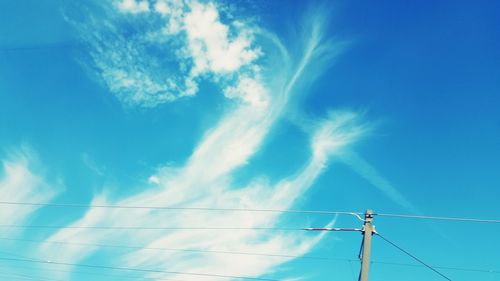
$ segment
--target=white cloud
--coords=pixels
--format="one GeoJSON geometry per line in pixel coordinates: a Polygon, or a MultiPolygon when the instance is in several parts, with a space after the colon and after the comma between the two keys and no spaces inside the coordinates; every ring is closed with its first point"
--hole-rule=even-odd
{"type": "MultiPolygon", "coordinates": [[[[262,87],[262,81],[256,77],[258,69],[254,62],[262,55],[261,49],[255,47],[254,36],[255,30],[238,21],[222,21],[216,5],[211,2],[172,0],[163,0],[151,1],[152,7],[145,1],[124,0],[118,3],[118,11],[103,6],[108,15],[106,19],[88,18],[85,22],[76,25],[89,47],[92,64],[90,67],[112,92],[124,103],[129,106],[153,107],[163,103],[171,102],[183,97],[196,95],[199,89],[198,83],[203,80],[214,81],[220,86],[221,91],[227,88],[238,89],[252,81],[252,87],[262,87]],[[129,17],[129,13],[142,14],[147,15],[150,20],[145,22],[144,18],[129,17]],[[125,29],[120,26],[123,21],[127,21],[134,25],[134,29],[125,29]],[[241,86],[234,85],[234,80],[245,84],[241,86]]],[[[257,101],[247,94],[233,94],[225,96],[253,104],[257,101]]]]}
{"type": "MultiPolygon", "coordinates": [[[[246,134],[247,125],[256,128],[255,120],[245,122],[244,115],[229,114],[218,127],[206,136],[186,165],[175,171],[170,170],[151,176],[164,187],[161,191],[148,191],[120,201],[108,202],[102,197],[97,197],[93,204],[142,205],[162,205],[192,207],[276,209],[288,209],[294,204],[295,200],[311,187],[327,165],[328,158],[313,152],[309,161],[296,175],[283,180],[274,185],[257,180],[240,189],[234,189],[228,178],[233,170],[244,163],[256,151],[256,147],[269,127],[269,123],[259,128],[259,134],[254,133],[246,134]],[[242,146],[249,143],[254,143],[242,150],[250,152],[233,155],[227,147],[235,145],[242,146]],[[225,128],[231,128],[231,134],[225,135],[225,128]],[[212,158],[214,153],[218,153],[217,158],[212,158]],[[243,129],[234,131],[241,125],[243,129]]],[[[140,232],[128,230],[115,230],[63,229],[50,238],[49,241],[75,241],[87,243],[117,243],[114,241],[125,241],[129,244],[142,244],[146,241],[146,246],[150,248],[171,248],[262,253],[286,253],[292,255],[301,255],[306,253],[319,242],[322,236],[313,236],[297,233],[286,233],[282,234],[270,231],[252,230],[219,231],[215,230],[193,231],[171,230],[140,232]]],[[[91,208],[84,217],[71,225],[114,226],[130,224],[152,225],[170,227],[191,227],[195,226],[220,227],[273,227],[279,222],[280,213],[208,212],[178,211],[174,216],[167,212],[144,210],[104,210],[100,208],[91,208]]],[[[237,260],[232,256],[209,253],[205,254],[161,252],[144,249],[131,252],[121,257],[119,263],[130,267],[153,268],[169,271],[218,274],[241,276],[257,276],[271,272],[277,266],[293,258],[279,257],[268,259],[256,256],[239,256],[237,260]]],[[[344,135],[351,135],[351,142],[361,132],[351,117],[340,116],[326,121],[318,126],[318,135],[322,135],[321,142],[340,138],[343,142],[328,148],[333,152],[341,149],[350,143],[344,135]],[[335,128],[324,134],[325,127],[335,128]]],[[[62,250],[61,244],[57,244],[57,250],[49,243],[40,250],[44,259],[62,260],[76,262],[99,249],[95,247],[76,248],[72,247],[62,250]]],[[[156,273],[147,277],[160,279],[168,277],[156,273]]],[[[311,148],[317,146],[318,138],[312,138],[311,148]]],[[[203,280],[218,280],[218,278],[203,277],[203,280]]],[[[183,274],[172,278],[183,278],[183,274]]],[[[267,118],[261,115],[260,120],[267,118]]],[[[242,148],[236,148],[237,153],[242,148]]]]}
{"type": "Polygon", "coordinates": [[[236,86],[230,86],[224,89],[224,95],[229,98],[239,98],[243,100],[249,104],[256,107],[267,107],[269,102],[269,95],[266,88],[262,84],[262,83],[255,79],[247,76],[243,76],[239,78],[236,86]]]}
{"type": "Polygon", "coordinates": [[[257,58],[260,53],[258,49],[251,49],[251,35],[249,30],[237,30],[238,34],[234,39],[229,39],[229,26],[221,23],[217,9],[213,3],[203,4],[193,1],[190,7],[190,12],[185,15],[184,22],[185,28],[188,38],[189,49],[194,62],[192,73],[196,75],[208,72],[212,72],[216,74],[232,72],[239,70],[242,66],[251,62],[257,58]]]}
{"type": "MultiPolygon", "coordinates": [[[[0,180],[0,197],[3,201],[16,202],[45,203],[51,200],[57,194],[60,189],[57,185],[49,185],[41,175],[36,173],[31,166],[34,166],[34,156],[33,152],[25,148],[13,154],[7,159],[2,160],[2,166],[4,175],[0,180]]],[[[28,219],[30,215],[37,210],[40,206],[18,205],[2,205],[0,208],[0,224],[4,225],[21,224],[28,219]]]]}
{"type": "MultiPolygon", "coordinates": [[[[260,49],[253,46],[252,32],[243,25],[222,23],[216,5],[211,3],[174,1],[163,0],[154,3],[155,12],[165,21],[164,31],[144,37],[113,35],[107,37],[118,40],[106,41],[101,34],[88,38],[97,41],[92,43],[93,58],[105,81],[120,99],[128,103],[151,106],[192,94],[198,89],[197,80],[208,76],[219,85],[227,97],[240,100],[201,140],[183,166],[175,168],[165,167],[149,178],[149,182],[158,186],[121,200],[113,200],[101,195],[94,198],[92,204],[138,205],[225,208],[288,209],[311,187],[327,165],[330,156],[359,138],[363,131],[358,124],[356,114],[345,112],[335,114],[318,124],[311,140],[311,156],[302,169],[272,185],[258,176],[245,187],[236,188],[232,181],[233,172],[244,166],[259,149],[272,127],[283,113],[300,80],[307,80],[313,71],[306,71],[314,60],[323,58],[317,54],[322,48],[322,40],[318,34],[302,38],[306,47],[300,56],[290,56],[276,37],[270,36],[274,48],[278,49],[278,57],[269,59],[283,63],[269,66],[258,64],[257,58],[261,55],[260,49]],[[180,62],[179,68],[164,77],[151,69],[158,70],[163,74],[159,58],[150,56],[142,44],[145,37],[157,43],[167,38],[165,46],[177,46],[173,59],[180,62]],[[195,89],[187,95],[186,89],[195,89]]],[[[312,236],[301,233],[283,233],[251,229],[231,231],[186,231],[178,230],[136,231],[124,229],[106,229],[62,228],[46,240],[91,243],[124,243],[155,247],[271,253],[304,254],[321,240],[322,235],[312,236]]],[[[253,228],[277,226],[282,218],[279,213],[209,212],[178,211],[174,214],[165,211],[141,209],[107,209],[91,207],[84,216],[70,225],[75,226],[110,226],[139,225],[173,227],[246,227],[253,228]]],[[[280,257],[269,259],[249,255],[234,257],[212,253],[191,253],[153,252],[147,249],[138,249],[114,257],[118,264],[126,266],[161,269],[170,271],[218,274],[255,277],[271,272],[292,258],[280,257]]],[[[100,251],[99,247],[68,247],[47,243],[38,249],[38,255],[45,260],[78,262],[100,251]]],[[[150,278],[158,280],[167,277],[155,272],[150,278]]],[[[202,280],[219,280],[205,276],[202,280]]],[[[110,32],[118,32],[111,24],[110,32]]],[[[189,280],[201,280],[191,276],[189,280]]]]}
{"type": "Polygon", "coordinates": [[[148,180],[149,183],[154,184],[160,184],[160,180],[157,176],[153,175],[154,176],[150,176],[148,180]]]}
{"type": "Polygon", "coordinates": [[[313,143],[312,147],[313,153],[317,157],[322,157],[327,158],[332,153],[336,152],[336,153],[340,152],[340,148],[342,148],[356,140],[366,132],[367,128],[359,125],[359,118],[358,114],[351,112],[330,112],[329,117],[326,121],[323,122],[319,129],[315,134],[313,138],[313,143]]]}
{"type": "Polygon", "coordinates": [[[165,29],[169,35],[175,34],[181,32],[182,26],[183,17],[185,16],[186,6],[184,0],[158,0],[155,5],[155,11],[161,15],[166,19],[166,25],[165,29]]]}
{"type": "Polygon", "coordinates": [[[121,0],[123,1],[119,2],[118,7],[121,11],[130,13],[134,14],[149,11],[149,4],[147,0],[121,0]]]}

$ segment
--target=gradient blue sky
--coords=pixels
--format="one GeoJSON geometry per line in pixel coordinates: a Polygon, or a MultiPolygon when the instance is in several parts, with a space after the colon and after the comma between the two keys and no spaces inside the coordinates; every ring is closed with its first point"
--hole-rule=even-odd
{"type": "MultiPolygon", "coordinates": [[[[498,1],[224,1],[187,1],[182,8],[180,31],[160,32],[174,16],[155,8],[158,1],[121,1],[5,0],[0,3],[0,154],[3,164],[0,176],[1,201],[90,204],[94,202],[122,204],[362,211],[372,207],[376,212],[488,218],[500,218],[500,5],[498,1]],[[215,10],[214,24],[198,34],[197,20],[215,10]],[[191,79],[198,87],[168,85],[169,77],[180,83],[191,79]],[[231,43],[241,43],[242,48],[230,53],[231,43]],[[195,55],[195,44],[207,44],[195,55]],[[154,81],[161,91],[144,81],[154,81]]],[[[198,232],[191,236],[183,231],[125,231],[118,233],[100,230],[74,232],[70,229],[12,229],[3,227],[0,237],[0,258],[20,257],[44,260],[177,271],[214,273],[288,280],[357,280],[358,263],[341,259],[356,259],[361,237],[358,233],[315,233],[256,231],[222,234],[216,231],[198,232]],[[153,245],[166,247],[323,256],[341,260],[284,259],[267,257],[180,254],[139,250],[80,247],[61,244],[11,241],[4,238],[130,245],[153,245]]],[[[491,270],[497,273],[440,270],[453,280],[500,280],[499,225],[426,221],[376,217],[377,230],[431,265],[491,270]]],[[[1,225],[146,225],[223,226],[320,227],[333,221],[340,227],[359,227],[361,222],[349,216],[235,214],[215,213],[95,213],[96,209],[2,206],[1,225]]],[[[154,275],[53,265],[2,261],[0,279],[69,280],[126,280],[123,274],[139,280],[228,280],[190,276],[154,275]]],[[[415,264],[411,259],[374,236],[371,280],[442,280],[427,268],[383,264],[376,261],[415,264]]]]}

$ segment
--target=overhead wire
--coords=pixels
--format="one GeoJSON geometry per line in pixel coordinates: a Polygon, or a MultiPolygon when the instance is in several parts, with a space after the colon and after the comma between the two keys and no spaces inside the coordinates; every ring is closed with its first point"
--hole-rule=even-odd
{"type": "Polygon", "coordinates": [[[228,230],[247,230],[280,231],[299,231],[310,230],[307,228],[284,228],[262,227],[160,227],[138,226],[87,226],[89,225],[81,226],[69,226],[37,225],[0,225],[0,228],[21,228],[52,229],[79,229],[110,230],[108,229],[117,230],[187,230],[219,230],[223,231],[228,230]]]}
{"type": "Polygon", "coordinates": [[[402,218],[423,219],[438,220],[457,221],[468,222],[489,223],[500,223],[500,220],[496,219],[483,219],[473,218],[451,217],[434,216],[412,215],[397,214],[385,213],[374,213],[373,215],[385,217],[397,217],[402,218]]]}
{"type": "MultiPolygon", "coordinates": [[[[227,208],[193,207],[159,206],[129,205],[102,205],[46,203],[0,201],[0,205],[17,205],[47,207],[97,208],[124,209],[140,209],[182,211],[221,211],[244,212],[266,212],[300,214],[351,215],[362,220],[360,216],[364,213],[358,212],[332,211],[324,210],[304,210],[282,209],[262,209],[240,208],[227,208]]],[[[64,228],[87,229],[118,229],[141,230],[257,230],[294,231],[313,230],[316,228],[284,228],[262,227],[159,227],[137,226],[65,226],[39,225],[0,225],[0,228],[64,228]]],[[[143,249],[173,251],[182,251],[205,252],[223,254],[230,254],[253,255],[275,257],[300,258],[325,259],[331,260],[335,258],[298,256],[281,254],[253,253],[207,250],[162,248],[130,246],[96,244],[93,246],[104,247],[110,247],[136,249],[143,249]]],[[[466,222],[491,223],[500,223],[500,220],[494,219],[465,218],[461,217],[426,216],[422,215],[412,215],[388,213],[374,213],[374,216],[416,219],[423,219],[466,222]]],[[[491,270],[475,269],[455,267],[433,266],[429,265],[387,239],[378,233],[377,235],[385,241],[411,257],[417,261],[422,265],[432,270],[447,280],[451,280],[436,269],[442,269],[468,271],[490,273],[500,273],[498,270],[491,270]]],[[[419,266],[417,265],[374,261],[373,263],[400,265],[409,266],[419,266]]],[[[67,243],[72,244],[77,245],[74,243],[67,243]]]]}
{"type": "MultiPolygon", "coordinates": [[[[74,270],[69,270],[49,268],[43,268],[42,272],[59,272],[75,274],[91,275],[95,275],[111,277],[117,277],[121,279],[123,278],[130,279],[132,278],[136,280],[142,279],[140,275],[134,275],[112,274],[101,272],[91,271],[93,272],[74,270]]],[[[26,270],[39,270],[39,268],[8,264],[8,268],[12,269],[16,268],[26,270]]],[[[164,281],[188,281],[186,280],[174,279],[170,278],[164,279],[166,278],[157,279],[155,280],[164,281]]],[[[64,281],[60,280],[51,279],[45,281],[64,281]]],[[[2,253],[17,256],[19,256],[11,253],[2,253]]],[[[28,257],[24,256],[24,258],[29,259],[28,257]]]]}
{"type": "MultiPolygon", "coordinates": [[[[200,249],[167,248],[163,247],[153,247],[134,245],[118,245],[112,244],[90,243],[80,242],[60,241],[40,240],[16,238],[0,237],[0,240],[21,242],[41,244],[59,244],[63,245],[86,246],[93,247],[112,248],[138,250],[168,251],[179,252],[191,252],[221,254],[255,256],[285,258],[309,259],[314,260],[339,261],[355,262],[359,261],[358,259],[343,257],[329,257],[321,256],[299,255],[265,253],[233,251],[208,250],[200,249]]],[[[433,265],[434,268],[440,269],[460,271],[477,272],[486,273],[499,274],[500,270],[457,267],[433,265]]],[[[371,263],[376,264],[381,264],[403,266],[408,266],[421,267],[424,265],[418,264],[400,263],[375,260],[372,260],[371,263]]]]}
{"type": "Polygon", "coordinates": [[[6,261],[21,262],[58,265],[69,266],[92,268],[106,269],[128,271],[139,272],[158,273],[173,274],[191,276],[216,277],[220,278],[235,279],[253,280],[264,281],[279,281],[281,280],[273,279],[256,277],[252,277],[231,275],[219,274],[202,273],[192,272],[172,271],[149,269],[139,268],[110,266],[89,264],[73,263],[51,261],[32,259],[10,258],[0,257],[0,260],[6,261]]]}
{"type": "Polygon", "coordinates": [[[262,212],[285,213],[314,214],[337,215],[352,215],[358,217],[364,213],[359,212],[337,211],[308,210],[280,209],[265,209],[243,208],[226,208],[204,207],[191,207],[169,206],[155,206],[133,205],[99,205],[101,204],[94,205],[84,204],[62,203],[46,203],[24,202],[16,202],[0,201],[0,205],[22,205],[29,206],[52,207],[61,207],[84,208],[99,208],[122,209],[140,209],[163,210],[175,210],[198,211],[223,211],[246,212],[262,212]]]}
{"type": "Polygon", "coordinates": [[[8,278],[8,280],[25,280],[44,281],[63,281],[61,280],[57,280],[41,279],[34,277],[26,275],[17,274],[9,273],[0,273],[0,277],[8,278]]]}
{"type": "Polygon", "coordinates": [[[451,279],[436,269],[432,266],[426,263],[401,247],[394,243],[389,240],[383,236],[379,233],[376,233],[376,235],[386,242],[394,247],[407,255],[423,265],[436,273],[442,277],[450,281],[451,281],[451,279]]]}
{"type": "Polygon", "coordinates": [[[348,259],[346,258],[324,257],[319,256],[297,255],[282,254],[260,253],[249,252],[233,251],[208,250],[200,249],[193,249],[171,248],[157,247],[122,245],[91,243],[79,242],[61,241],[39,240],[0,237],[0,240],[11,241],[25,242],[29,243],[46,244],[59,244],[64,245],[87,246],[94,247],[111,248],[145,250],[170,251],[179,252],[193,252],[206,253],[223,254],[238,255],[257,256],[270,257],[293,258],[297,258],[319,260],[341,260],[343,261],[348,259]]]}
{"type": "MultiPolygon", "coordinates": [[[[298,258],[303,259],[338,261],[344,261],[348,262],[352,268],[352,262],[356,262],[359,260],[353,258],[331,257],[313,256],[303,255],[304,256],[295,255],[262,253],[227,251],[192,249],[166,248],[119,245],[99,244],[62,241],[56,241],[36,240],[0,237],[0,240],[15,241],[43,244],[63,244],[81,246],[94,246],[106,248],[115,248],[136,249],[151,250],[168,251],[191,252],[240,255],[271,257],[298,258]]],[[[476,272],[494,274],[500,274],[500,270],[457,267],[447,266],[432,265],[433,268],[439,269],[459,271],[470,272],[476,272]]],[[[372,260],[371,264],[380,264],[402,266],[423,267],[427,266],[420,264],[400,263],[376,260],[372,260]]],[[[70,272],[86,274],[94,274],[91,272],[62,271],[64,272],[70,272]]],[[[61,271],[63,270],[55,270],[51,269],[51,271],[61,271]]],[[[160,279],[163,280],[173,280],[171,279],[160,279]]],[[[123,276],[127,278],[131,276],[123,276]]]]}
{"type": "MultiPolygon", "coordinates": [[[[51,207],[91,208],[129,209],[173,210],[198,211],[222,211],[245,212],[263,212],[286,213],[309,214],[340,215],[351,215],[361,220],[364,220],[359,216],[364,214],[363,212],[341,211],[317,210],[282,209],[229,208],[201,207],[162,206],[127,205],[106,205],[98,204],[94,205],[88,204],[64,203],[47,203],[25,202],[18,202],[0,201],[0,205],[21,205],[28,206],[51,207]]],[[[500,223],[500,219],[488,219],[472,218],[456,217],[434,216],[414,215],[387,213],[375,213],[372,215],[383,217],[392,217],[420,219],[442,220],[472,222],[495,223],[500,223]]]]}
{"type": "MultiPolygon", "coordinates": [[[[473,268],[452,267],[448,266],[439,266],[433,265],[433,267],[437,269],[452,270],[456,271],[473,272],[487,273],[494,274],[500,274],[500,270],[483,269],[473,268]]],[[[374,260],[370,263],[377,264],[391,265],[402,266],[419,267],[423,267],[423,265],[419,264],[399,263],[395,262],[391,262],[374,260]]]]}

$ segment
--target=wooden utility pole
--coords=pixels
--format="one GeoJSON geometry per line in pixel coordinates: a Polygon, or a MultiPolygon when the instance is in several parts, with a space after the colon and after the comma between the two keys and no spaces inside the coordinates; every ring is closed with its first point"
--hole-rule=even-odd
{"type": "Polygon", "coordinates": [[[370,262],[371,244],[371,240],[372,236],[375,231],[373,224],[373,211],[368,209],[365,213],[364,225],[362,231],[363,237],[361,259],[361,269],[359,277],[359,281],[368,281],[368,277],[370,262]]]}
{"type": "MultiPolygon", "coordinates": [[[[304,228],[304,230],[311,231],[353,231],[362,232],[363,236],[362,245],[359,257],[361,260],[361,266],[360,273],[358,281],[368,281],[368,275],[370,263],[371,241],[372,235],[377,233],[373,224],[373,218],[374,214],[372,210],[368,209],[365,213],[363,229],[355,228],[304,228]]],[[[361,220],[363,219],[357,213],[348,213],[357,216],[361,220]]]]}

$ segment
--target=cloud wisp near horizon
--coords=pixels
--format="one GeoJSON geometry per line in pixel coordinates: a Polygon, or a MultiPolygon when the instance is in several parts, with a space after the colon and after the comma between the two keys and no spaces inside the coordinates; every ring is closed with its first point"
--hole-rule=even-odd
{"type": "MultiPolygon", "coordinates": [[[[276,122],[282,117],[290,101],[302,85],[317,77],[322,69],[318,64],[326,64],[338,54],[340,46],[323,37],[324,11],[310,10],[302,25],[308,27],[295,41],[301,52],[290,52],[279,37],[250,21],[228,17],[222,3],[168,0],[146,1],[123,0],[100,4],[106,20],[91,15],[82,23],[74,23],[88,48],[90,61],[83,64],[125,105],[148,108],[203,93],[203,83],[214,83],[231,104],[231,108],[202,137],[185,163],[178,167],[162,167],[149,178],[150,185],[137,194],[118,199],[106,193],[96,195],[90,205],[203,207],[214,208],[288,209],[311,187],[328,165],[329,159],[361,138],[367,129],[357,112],[343,111],[332,111],[324,118],[318,118],[311,128],[309,158],[298,171],[274,183],[264,179],[266,175],[257,175],[245,186],[236,186],[231,179],[235,171],[244,167],[262,146],[276,122]]],[[[99,244],[124,242],[144,246],[113,257],[117,264],[135,268],[151,268],[180,274],[144,273],[144,277],[153,280],[168,278],[187,280],[221,280],[217,277],[186,275],[182,273],[258,277],[275,272],[281,264],[290,261],[293,257],[279,257],[264,259],[252,255],[238,257],[237,263],[231,255],[221,255],[208,251],[275,252],[298,256],[305,254],[321,240],[322,235],[312,236],[298,233],[267,231],[258,228],[274,227],[283,219],[280,213],[210,212],[181,211],[173,215],[160,210],[135,209],[131,210],[90,207],[82,217],[51,234],[34,255],[43,260],[77,263],[104,251],[99,244]],[[215,227],[249,228],[235,231],[187,231],[171,229],[138,232],[130,229],[89,229],[100,226],[161,226],[166,228],[215,227]],[[152,252],[149,248],[162,248],[203,249],[205,253],[183,252],[152,252]],[[74,241],[86,243],[86,247],[61,244],[74,241]]],[[[69,273],[52,273],[62,279],[69,273]]],[[[38,201],[46,202],[54,196],[49,196],[38,201]]],[[[32,198],[20,198],[28,202],[32,198]]],[[[13,171],[9,165],[6,170],[13,171]]]]}

